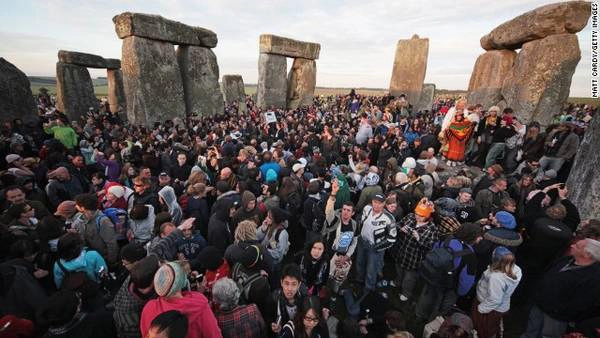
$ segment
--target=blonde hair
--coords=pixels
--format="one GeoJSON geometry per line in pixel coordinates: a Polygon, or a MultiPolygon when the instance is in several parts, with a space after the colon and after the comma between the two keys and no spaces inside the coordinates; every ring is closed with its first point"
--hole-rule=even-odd
{"type": "Polygon", "coordinates": [[[515,257],[513,253],[504,255],[498,260],[494,262],[490,265],[490,270],[493,272],[501,272],[505,274],[512,279],[516,279],[513,269],[515,262],[515,257]]]}
{"type": "Polygon", "coordinates": [[[249,220],[245,220],[240,222],[237,227],[234,234],[234,241],[237,243],[244,241],[249,241],[257,239],[256,233],[257,225],[255,222],[249,220]]]}

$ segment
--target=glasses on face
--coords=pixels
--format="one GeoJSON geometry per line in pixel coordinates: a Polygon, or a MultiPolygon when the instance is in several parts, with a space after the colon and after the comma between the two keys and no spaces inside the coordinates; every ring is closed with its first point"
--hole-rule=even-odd
{"type": "Polygon", "coordinates": [[[307,316],[305,316],[304,319],[305,321],[314,322],[312,323],[317,323],[319,320],[319,318],[307,316]]]}

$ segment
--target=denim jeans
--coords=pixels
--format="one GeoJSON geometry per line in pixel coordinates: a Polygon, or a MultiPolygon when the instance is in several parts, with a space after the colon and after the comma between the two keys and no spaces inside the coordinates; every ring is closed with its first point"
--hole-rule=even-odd
{"type": "Polygon", "coordinates": [[[521,336],[521,338],[536,338],[540,337],[547,338],[561,338],[566,329],[568,323],[554,319],[544,313],[541,309],[534,305],[530,312],[526,330],[521,336]]]}
{"type": "Polygon", "coordinates": [[[496,159],[504,156],[505,143],[495,142],[497,143],[492,143],[492,144],[489,149],[485,160],[485,168],[487,168],[496,163],[496,159]]]}
{"type": "Polygon", "coordinates": [[[414,289],[419,276],[417,270],[410,270],[404,269],[398,265],[396,265],[397,276],[396,280],[396,284],[402,294],[408,298],[412,299],[414,289]]]}
{"type": "Polygon", "coordinates": [[[415,309],[415,313],[418,319],[428,322],[438,316],[447,314],[454,304],[456,303],[458,296],[454,289],[446,290],[442,290],[427,284],[425,284],[415,309]]]}
{"type": "Polygon", "coordinates": [[[378,252],[374,249],[372,244],[360,237],[358,243],[357,249],[356,266],[357,280],[361,282],[364,281],[364,289],[368,291],[375,290],[378,275],[383,265],[384,251],[378,252]]]}
{"type": "Polygon", "coordinates": [[[565,159],[557,157],[542,156],[542,157],[539,161],[539,169],[538,174],[536,178],[538,181],[542,179],[543,175],[544,172],[548,170],[553,169],[558,173],[563,165],[565,161],[565,159]]]}

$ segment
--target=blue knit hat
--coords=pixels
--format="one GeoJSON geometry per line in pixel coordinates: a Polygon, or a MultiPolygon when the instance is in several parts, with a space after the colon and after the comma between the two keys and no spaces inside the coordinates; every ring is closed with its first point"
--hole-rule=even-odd
{"type": "Polygon", "coordinates": [[[501,260],[504,256],[509,255],[513,255],[513,253],[507,248],[503,246],[499,246],[493,251],[492,256],[492,262],[497,262],[501,260]]]}
{"type": "Polygon", "coordinates": [[[515,218],[512,214],[506,211],[500,211],[495,214],[496,221],[497,220],[502,227],[508,229],[515,229],[517,225],[515,218]]]}

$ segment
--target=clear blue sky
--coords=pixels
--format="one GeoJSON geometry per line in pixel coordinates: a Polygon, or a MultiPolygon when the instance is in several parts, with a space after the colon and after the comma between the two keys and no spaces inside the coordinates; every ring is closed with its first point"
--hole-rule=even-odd
{"type": "MultiPolygon", "coordinates": [[[[214,51],[217,55],[221,74],[242,74],[246,83],[257,83],[258,38],[261,33],[269,33],[321,43],[321,56],[317,63],[317,85],[337,87],[365,87],[388,88],[397,40],[409,38],[415,33],[430,39],[430,45],[426,82],[436,84],[438,88],[453,89],[466,89],[474,63],[478,55],[484,52],[479,45],[479,38],[501,23],[536,7],[553,2],[540,0],[510,0],[496,1],[474,0],[439,1],[423,0],[416,1],[400,0],[363,1],[357,0],[332,1],[318,0],[296,1],[271,0],[245,1],[224,0],[204,1],[177,0],[139,1],[135,0],[117,1],[109,0],[93,1],[50,0],[44,1],[15,0],[4,4],[0,17],[0,55],[16,65],[28,75],[54,76],[58,50],[63,49],[93,53],[112,58],[121,58],[121,40],[117,39],[111,19],[114,15],[127,11],[157,14],[192,25],[208,28],[218,33],[219,42],[214,51]]],[[[591,28],[589,24],[583,31],[578,34],[582,56],[571,85],[571,96],[589,96],[591,28]]],[[[102,70],[91,70],[92,76],[106,76],[102,70]]]]}

